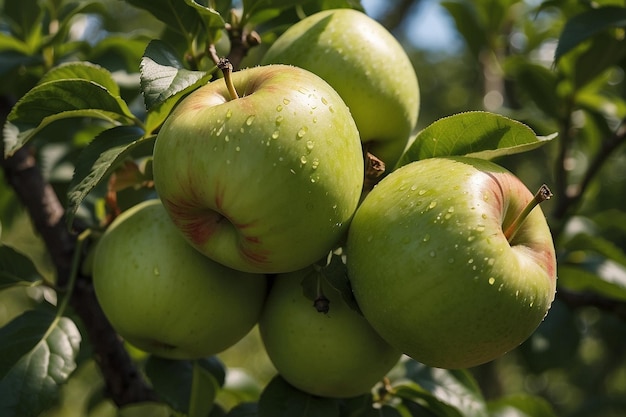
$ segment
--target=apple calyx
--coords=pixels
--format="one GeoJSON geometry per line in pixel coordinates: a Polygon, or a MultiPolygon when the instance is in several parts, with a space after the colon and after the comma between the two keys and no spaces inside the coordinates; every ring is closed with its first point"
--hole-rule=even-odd
{"type": "Polygon", "coordinates": [[[523,223],[534,208],[541,203],[546,200],[550,199],[553,195],[552,193],[546,184],[542,184],[542,185],[534,196],[505,231],[504,234],[510,244],[514,237],[520,228],[523,223]]]}
{"type": "Polygon", "coordinates": [[[222,72],[224,76],[224,80],[228,90],[231,100],[234,100],[240,98],[234,86],[233,81],[231,76],[233,69],[231,62],[226,58],[222,58],[218,61],[217,66],[222,72]]]}

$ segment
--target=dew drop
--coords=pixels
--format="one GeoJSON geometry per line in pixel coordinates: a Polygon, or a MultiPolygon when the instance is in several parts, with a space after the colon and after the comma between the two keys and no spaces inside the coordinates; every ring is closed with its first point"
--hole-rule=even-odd
{"type": "Polygon", "coordinates": [[[224,138],[225,142],[229,142],[230,140],[229,136],[227,134],[224,138]]]}
{"type": "Polygon", "coordinates": [[[311,140],[310,140],[306,142],[306,146],[307,150],[311,151],[314,147],[314,142],[311,140]]]}
{"type": "Polygon", "coordinates": [[[249,115],[251,116],[248,116],[245,122],[246,125],[249,126],[252,124],[255,118],[255,116],[253,115],[249,115]]]}
{"type": "Polygon", "coordinates": [[[321,102],[325,105],[329,104],[328,103],[328,101],[323,97],[321,97],[321,102]]]}
{"type": "Polygon", "coordinates": [[[479,225],[474,229],[478,232],[483,232],[485,230],[485,226],[483,225],[479,225]]]}
{"type": "Polygon", "coordinates": [[[488,215],[487,217],[487,214],[484,213],[480,216],[484,219],[487,219],[488,215]]]}
{"type": "Polygon", "coordinates": [[[274,139],[278,139],[279,135],[279,131],[277,130],[276,130],[272,133],[271,138],[274,139]]]}
{"type": "Polygon", "coordinates": [[[468,264],[472,264],[474,262],[473,258],[471,258],[468,260],[468,264]]]}
{"type": "Polygon", "coordinates": [[[435,208],[437,206],[437,202],[436,201],[432,201],[429,205],[428,208],[431,209],[435,208]]]}
{"type": "Polygon", "coordinates": [[[234,149],[238,152],[241,150],[239,146],[238,146],[234,149]]]}
{"type": "Polygon", "coordinates": [[[426,190],[422,189],[418,191],[418,195],[422,196],[423,195],[426,193],[426,190]]]}
{"type": "Polygon", "coordinates": [[[153,272],[155,276],[159,276],[160,275],[160,271],[159,271],[158,267],[155,266],[153,270],[153,272]]]}
{"type": "Polygon", "coordinates": [[[313,123],[317,123],[317,117],[313,117],[312,121],[313,123]]]}
{"type": "Polygon", "coordinates": [[[307,159],[306,156],[302,155],[300,158],[300,162],[303,166],[304,165],[307,163],[307,159]]]}
{"type": "Polygon", "coordinates": [[[286,98],[283,99],[283,104],[288,105],[290,102],[290,100],[286,98]]]}
{"type": "Polygon", "coordinates": [[[226,119],[230,119],[232,116],[232,110],[230,109],[228,109],[225,116],[226,119]]]}
{"type": "Polygon", "coordinates": [[[314,169],[314,170],[318,168],[319,164],[319,161],[316,157],[312,162],[312,169],[314,169]]]}
{"type": "Polygon", "coordinates": [[[469,242],[473,242],[471,241],[475,240],[475,236],[468,236],[467,241],[469,242]]]}
{"type": "Polygon", "coordinates": [[[495,279],[494,277],[490,277],[488,281],[489,285],[493,285],[495,283],[495,279]]]}
{"type": "Polygon", "coordinates": [[[284,117],[279,115],[280,116],[277,116],[275,120],[276,124],[276,125],[280,125],[284,119],[284,117]]]}
{"type": "Polygon", "coordinates": [[[277,112],[281,112],[283,110],[283,106],[279,104],[278,106],[277,104],[276,110],[277,112]]]}
{"type": "Polygon", "coordinates": [[[297,138],[301,139],[302,138],[305,136],[308,130],[308,128],[306,127],[302,127],[297,133],[297,138]]]}
{"type": "Polygon", "coordinates": [[[332,105],[329,106],[329,111],[332,113],[336,112],[335,111],[332,105]]]}
{"type": "Polygon", "coordinates": [[[423,238],[423,242],[428,242],[430,240],[431,236],[428,234],[426,234],[423,238]]]}
{"type": "Polygon", "coordinates": [[[413,184],[410,188],[411,191],[415,191],[417,189],[417,185],[414,184],[414,186],[413,184]]]}
{"type": "Polygon", "coordinates": [[[489,266],[493,266],[495,262],[495,259],[493,258],[489,258],[487,262],[489,266]]]}

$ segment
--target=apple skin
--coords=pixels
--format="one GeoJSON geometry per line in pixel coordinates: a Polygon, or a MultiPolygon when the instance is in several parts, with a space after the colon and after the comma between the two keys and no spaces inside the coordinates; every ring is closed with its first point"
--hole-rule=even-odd
{"type": "Polygon", "coordinates": [[[330,301],[328,314],[318,312],[312,301],[304,296],[301,282],[308,274],[313,272],[312,267],[276,276],[259,322],[259,330],[268,355],[280,375],[293,386],[312,395],[335,398],[348,398],[369,392],[400,359],[400,352],[382,340],[362,316],[343,301],[340,293],[325,282],[321,285],[325,296],[330,301]]]}
{"type": "Polygon", "coordinates": [[[364,176],[363,157],[357,128],[346,105],[332,87],[312,73],[292,66],[271,65],[232,72],[233,83],[240,97],[231,101],[225,82],[218,80],[196,90],[181,102],[165,122],[156,139],[153,164],[155,186],[170,216],[192,245],[205,255],[229,267],[248,272],[267,273],[289,272],[307,266],[325,256],[343,236],[359,201],[364,176]]]}
{"type": "Polygon", "coordinates": [[[116,331],[131,344],[142,350],[170,359],[192,359],[214,355],[236,343],[256,325],[267,293],[267,281],[265,276],[232,270],[205,257],[189,245],[171,221],[159,200],[155,199],[139,203],[124,212],[114,220],[98,242],[94,256],[93,279],[96,296],[106,316],[116,331]]]}
{"type": "Polygon", "coordinates": [[[354,217],[347,240],[347,267],[356,300],[364,315],[383,338],[412,358],[429,366],[445,368],[467,368],[493,360],[514,348],[528,338],[545,317],[555,296],[556,282],[556,258],[551,233],[541,209],[535,206],[509,245],[503,232],[534,196],[524,184],[510,172],[492,162],[464,157],[424,159],[401,167],[383,179],[364,200],[354,217]]]}
{"type": "Polygon", "coordinates": [[[333,9],[312,14],[287,29],[270,47],[262,59],[262,64],[279,63],[295,65],[313,72],[323,78],[339,93],[350,109],[360,132],[362,142],[367,145],[367,150],[383,161],[390,171],[400,157],[417,122],[420,103],[418,80],[413,66],[402,46],[386,28],[364,13],[351,9],[333,9]]]}

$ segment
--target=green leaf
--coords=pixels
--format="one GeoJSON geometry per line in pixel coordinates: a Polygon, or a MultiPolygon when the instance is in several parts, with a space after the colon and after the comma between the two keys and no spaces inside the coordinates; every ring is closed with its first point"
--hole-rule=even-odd
{"type": "Polygon", "coordinates": [[[281,376],[276,376],[270,382],[263,391],[259,400],[259,417],[340,417],[338,401],[334,399],[314,396],[299,390],[289,384],[281,376]]]}
{"type": "Polygon", "coordinates": [[[490,413],[490,417],[556,417],[555,412],[547,401],[540,397],[522,394],[520,395],[508,396],[489,402],[488,406],[490,413]]]}
{"type": "Polygon", "coordinates": [[[68,200],[67,221],[69,225],[85,197],[99,184],[112,173],[121,162],[140,146],[146,146],[151,150],[155,137],[143,138],[143,130],[133,126],[117,126],[101,133],[82,150],[76,162],[74,175],[70,183],[68,193],[68,200]]]}
{"type": "Polygon", "coordinates": [[[172,417],[173,415],[172,410],[165,404],[158,402],[144,402],[140,403],[135,403],[124,406],[119,409],[119,417],[172,417]]]}
{"type": "Polygon", "coordinates": [[[626,27],[626,8],[614,6],[607,6],[589,10],[568,20],[565,25],[559,39],[555,54],[555,62],[558,62],[561,57],[586,40],[603,31],[610,28],[621,27],[626,27]]]}
{"type": "Polygon", "coordinates": [[[476,9],[476,2],[458,0],[452,1],[442,1],[441,4],[448,12],[452,17],[455,23],[457,29],[464,39],[473,56],[478,57],[481,52],[488,44],[487,34],[485,31],[485,25],[481,21],[476,9]]]}
{"type": "Polygon", "coordinates": [[[56,121],[69,118],[86,118],[91,117],[115,123],[125,122],[130,124],[136,120],[125,103],[120,97],[112,95],[106,88],[92,81],[80,79],[62,79],[39,84],[23,96],[13,108],[4,127],[5,153],[8,157],[31,139],[45,127],[56,121]]]}
{"type": "Polygon", "coordinates": [[[31,259],[19,252],[9,246],[4,245],[0,245],[0,290],[17,285],[33,286],[42,282],[42,278],[31,259]]]}
{"type": "Polygon", "coordinates": [[[194,361],[173,360],[150,356],[146,363],[146,373],[158,395],[174,410],[185,413],[192,417],[207,415],[213,405],[218,389],[223,383],[224,368],[216,358],[207,358],[194,361]]]}
{"type": "Polygon", "coordinates": [[[456,409],[465,417],[487,417],[486,405],[479,386],[470,373],[465,370],[450,370],[428,367],[422,364],[412,360],[408,360],[405,365],[406,369],[406,378],[418,384],[418,386],[430,393],[440,402],[445,405],[456,409]]]}
{"type": "Polygon", "coordinates": [[[617,39],[613,36],[605,33],[601,33],[594,36],[590,41],[589,47],[578,56],[576,56],[573,65],[574,86],[577,90],[586,85],[595,79],[609,68],[620,63],[626,56],[626,42],[622,39],[617,39]]]}
{"type": "Polygon", "coordinates": [[[215,43],[219,37],[220,32],[225,26],[225,22],[219,12],[214,9],[198,3],[194,0],[184,0],[186,4],[196,10],[202,21],[205,30],[208,35],[208,43],[215,43]]]}
{"type": "Polygon", "coordinates": [[[396,168],[418,160],[434,157],[455,156],[471,156],[479,158],[488,159],[529,151],[539,147],[556,137],[556,133],[546,137],[539,137],[527,126],[522,123],[494,113],[477,111],[457,114],[438,120],[419,132],[397,164],[396,168]]]}
{"type": "Polygon", "coordinates": [[[438,417],[464,417],[460,410],[440,400],[434,395],[423,388],[417,383],[410,381],[406,381],[394,386],[394,395],[402,399],[404,404],[408,406],[412,402],[418,403],[420,406],[420,410],[426,409],[438,417]]]}
{"type": "Polygon", "coordinates": [[[126,1],[136,7],[146,10],[159,20],[166,24],[172,30],[188,38],[198,30],[202,22],[198,13],[184,2],[179,0],[128,0],[126,1]]]}
{"type": "Polygon", "coordinates": [[[626,268],[612,261],[602,258],[592,258],[586,260],[586,264],[559,264],[558,270],[559,272],[558,283],[559,287],[565,288],[577,292],[591,292],[617,300],[626,301],[626,268]]]}
{"type": "Polygon", "coordinates": [[[182,64],[178,59],[175,51],[162,41],[156,40],[152,40],[148,46],[141,61],[140,69],[141,85],[145,103],[147,108],[150,109],[179,94],[184,94],[201,85],[210,80],[212,72],[196,71],[192,71],[184,69],[182,64]]]}
{"type": "Polygon", "coordinates": [[[236,406],[229,411],[226,417],[259,417],[258,410],[258,403],[252,402],[247,402],[245,403],[241,403],[236,406]]]}
{"type": "Polygon", "coordinates": [[[81,339],[80,333],[73,321],[66,317],[56,317],[52,314],[40,311],[28,311],[11,322],[0,330],[0,366],[3,376],[0,382],[0,414],[4,417],[34,417],[54,404],[58,398],[60,386],[64,384],[76,367],[76,360],[81,339]]]}
{"type": "Polygon", "coordinates": [[[358,306],[351,287],[348,277],[346,264],[343,261],[341,256],[337,254],[332,254],[327,265],[319,270],[325,280],[335,289],[340,293],[344,302],[354,310],[360,313],[360,309],[358,306]]]}
{"type": "Polygon", "coordinates": [[[85,61],[71,62],[58,65],[46,73],[37,84],[42,84],[53,81],[77,79],[81,80],[90,81],[101,86],[108,91],[112,96],[120,96],[120,90],[118,85],[109,71],[102,67],[85,61]]]}
{"type": "Polygon", "coordinates": [[[556,73],[543,66],[529,62],[519,57],[515,57],[508,60],[505,65],[507,72],[511,74],[516,80],[516,87],[521,95],[528,97],[539,109],[552,118],[557,120],[561,120],[564,105],[557,93],[557,87],[558,81],[556,73]]]}

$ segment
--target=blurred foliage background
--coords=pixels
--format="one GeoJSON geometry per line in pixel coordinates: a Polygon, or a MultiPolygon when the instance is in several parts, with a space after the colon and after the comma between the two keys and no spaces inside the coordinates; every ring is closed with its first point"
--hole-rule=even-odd
{"type": "MultiPolygon", "coordinates": [[[[540,136],[559,132],[559,139],[533,152],[502,158],[497,161],[513,171],[533,190],[546,182],[556,195],[542,206],[553,230],[559,258],[559,294],[548,317],[535,334],[519,348],[496,361],[471,369],[486,398],[538,395],[553,407],[555,415],[567,417],[616,417],[626,415],[626,210],[623,197],[626,186],[626,157],[623,134],[626,106],[624,21],[594,33],[559,57],[559,40],[569,19],[600,6],[624,8],[624,1],[534,0],[366,0],[361,3],[367,12],[386,26],[404,44],[420,80],[421,98],[420,129],[442,117],[469,110],[484,110],[500,113],[530,125],[540,136]]],[[[121,86],[123,97],[140,112],[143,105],[138,88],[138,64],[149,40],[160,36],[164,25],[147,13],[118,0],[100,0],[73,17],[66,47],[81,58],[109,68],[121,86]]],[[[274,373],[255,332],[220,356],[230,370],[220,401],[226,404],[255,399],[274,373]]],[[[53,280],[53,270],[44,246],[6,181],[0,181],[1,242],[29,255],[45,279],[53,280]]],[[[103,382],[93,361],[85,361],[63,390],[61,404],[43,416],[111,416],[116,408],[103,396],[103,382]]],[[[63,197],[72,173],[72,152],[90,138],[83,127],[67,123],[45,132],[46,138],[36,149],[45,176],[63,197]],[[71,146],[55,136],[60,131],[73,137],[71,146]]],[[[16,66],[7,53],[0,64],[0,94],[15,99],[30,89],[54,60],[44,50],[28,65],[16,66]]],[[[43,287],[0,290],[0,327],[42,300],[54,301],[55,294],[43,287]]],[[[50,7],[42,0],[1,0],[0,9],[50,7]]],[[[9,21],[0,18],[0,51],[8,51],[9,21]]],[[[263,50],[263,44],[249,53],[242,66],[254,65],[263,50]]],[[[258,29],[263,40],[270,42],[277,34],[258,29]]],[[[141,351],[132,353],[141,360],[141,351]]]]}

